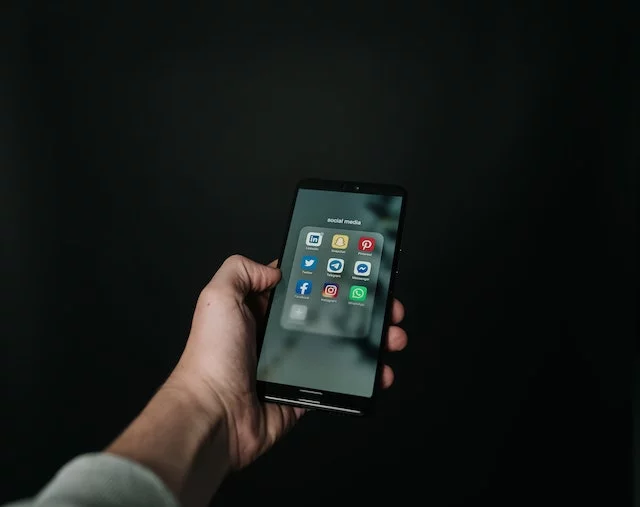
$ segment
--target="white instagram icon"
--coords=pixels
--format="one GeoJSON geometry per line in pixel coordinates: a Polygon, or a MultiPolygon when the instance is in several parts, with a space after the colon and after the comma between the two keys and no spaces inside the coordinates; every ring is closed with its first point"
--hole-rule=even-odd
{"type": "Polygon", "coordinates": [[[338,293],[338,284],[334,284],[326,283],[323,289],[322,296],[326,298],[336,298],[338,293]]]}

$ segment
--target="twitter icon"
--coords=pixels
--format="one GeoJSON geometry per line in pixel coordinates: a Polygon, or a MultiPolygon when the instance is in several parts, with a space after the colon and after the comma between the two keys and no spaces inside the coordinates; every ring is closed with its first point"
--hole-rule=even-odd
{"type": "Polygon", "coordinates": [[[301,262],[301,267],[303,271],[314,271],[316,268],[318,260],[317,257],[313,256],[303,256],[301,262]]]}

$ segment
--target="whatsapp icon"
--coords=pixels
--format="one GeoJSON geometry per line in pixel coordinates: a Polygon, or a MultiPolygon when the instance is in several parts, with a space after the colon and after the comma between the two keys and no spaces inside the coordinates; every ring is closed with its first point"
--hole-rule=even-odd
{"type": "Polygon", "coordinates": [[[349,294],[349,299],[353,301],[365,301],[367,296],[367,289],[365,286],[361,286],[355,285],[356,286],[351,286],[349,294]]]}

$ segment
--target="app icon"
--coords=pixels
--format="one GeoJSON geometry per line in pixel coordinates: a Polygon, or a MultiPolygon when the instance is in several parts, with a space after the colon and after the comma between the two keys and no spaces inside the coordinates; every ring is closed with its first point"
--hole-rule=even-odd
{"type": "Polygon", "coordinates": [[[344,268],[344,263],[343,259],[337,258],[331,258],[328,260],[327,267],[327,271],[330,273],[342,273],[342,272],[344,268]]]}
{"type": "Polygon", "coordinates": [[[293,320],[305,320],[307,315],[308,308],[306,305],[294,304],[291,307],[289,317],[293,320]]]}
{"type": "Polygon", "coordinates": [[[371,272],[371,262],[361,261],[357,261],[354,266],[354,273],[355,275],[364,276],[369,276],[371,272]]]}
{"type": "Polygon", "coordinates": [[[375,248],[375,239],[371,237],[361,237],[358,244],[358,250],[366,252],[372,252],[375,248]]]}
{"type": "Polygon", "coordinates": [[[317,266],[317,257],[313,256],[303,256],[301,262],[301,268],[306,271],[314,271],[317,266]]]}
{"type": "Polygon", "coordinates": [[[311,293],[312,287],[312,282],[309,280],[298,280],[296,284],[296,293],[300,295],[308,295],[311,293]]]}
{"type": "Polygon", "coordinates": [[[334,283],[328,282],[324,284],[324,285],[322,293],[322,297],[327,298],[337,298],[338,295],[339,285],[334,283]]]}
{"type": "Polygon", "coordinates": [[[306,237],[306,245],[309,246],[319,246],[323,243],[322,242],[323,233],[319,232],[309,232],[306,237]]]}
{"type": "Polygon", "coordinates": [[[365,301],[367,297],[367,288],[363,286],[359,286],[351,286],[349,295],[349,299],[353,301],[365,301]]]}
{"type": "Polygon", "coordinates": [[[346,249],[348,245],[349,239],[350,238],[346,235],[340,234],[335,234],[333,237],[331,246],[335,249],[346,249]]]}

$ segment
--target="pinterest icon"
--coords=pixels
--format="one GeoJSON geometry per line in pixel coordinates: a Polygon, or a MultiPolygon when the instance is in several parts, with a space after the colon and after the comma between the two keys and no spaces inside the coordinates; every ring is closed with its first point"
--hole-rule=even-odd
{"type": "Polygon", "coordinates": [[[358,250],[365,252],[372,252],[375,248],[375,239],[371,237],[361,237],[359,240],[358,246],[358,250]]]}

